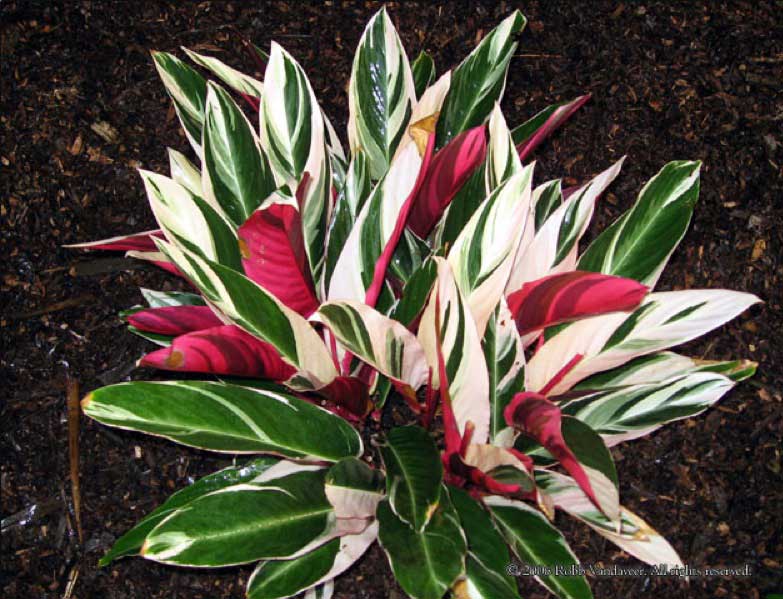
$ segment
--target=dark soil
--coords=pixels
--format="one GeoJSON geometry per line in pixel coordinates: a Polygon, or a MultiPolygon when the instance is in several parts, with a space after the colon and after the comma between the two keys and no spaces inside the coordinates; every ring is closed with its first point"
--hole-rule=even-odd
{"type": "MultiPolygon", "coordinates": [[[[166,171],[166,145],[185,150],[187,146],[149,58],[150,48],[177,52],[180,45],[225,51],[226,61],[252,71],[253,65],[241,51],[235,30],[263,46],[277,39],[302,62],[325,109],[342,128],[347,115],[345,92],[352,54],[365,23],[378,4],[341,2],[36,2],[2,2],[1,210],[3,347],[2,517],[38,506],[26,523],[4,530],[0,582],[4,597],[64,597],[69,577],[77,575],[72,598],[241,597],[250,568],[203,572],[127,559],[100,570],[95,563],[112,541],[174,490],[226,462],[212,455],[81,421],[82,544],[75,534],[69,477],[65,389],[66,375],[78,380],[84,392],[129,376],[150,378],[151,372],[130,373],[149,344],[126,332],[115,314],[140,300],[138,285],[159,289],[178,284],[160,272],[107,255],[84,255],[60,246],[154,227],[135,167],[166,171]],[[93,129],[103,121],[114,130],[104,139],[93,129]]],[[[560,3],[530,0],[521,7],[530,20],[510,70],[504,106],[509,124],[517,124],[547,104],[591,91],[594,99],[538,153],[537,180],[563,175],[569,185],[585,179],[627,153],[625,171],[596,211],[596,231],[630,205],[642,184],[670,159],[703,159],[701,199],[691,228],[659,288],[726,287],[756,293],[766,302],[688,348],[688,354],[713,358],[748,357],[760,363],[757,378],[740,385],[703,417],[679,423],[616,450],[624,503],[663,533],[691,567],[751,564],[751,577],[673,578],[607,578],[591,580],[597,597],[756,598],[783,589],[783,486],[781,482],[783,242],[783,8],[779,2],[684,3],[595,1],[560,3]]],[[[515,3],[490,1],[481,3],[392,3],[388,6],[412,57],[427,48],[441,71],[459,60],[515,3]]],[[[401,596],[377,547],[336,584],[340,598],[401,596]]],[[[560,520],[583,563],[634,564],[614,547],[564,517],[560,520]]],[[[545,596],[533,581],[524,580],[524,597],[545,596]]]]}

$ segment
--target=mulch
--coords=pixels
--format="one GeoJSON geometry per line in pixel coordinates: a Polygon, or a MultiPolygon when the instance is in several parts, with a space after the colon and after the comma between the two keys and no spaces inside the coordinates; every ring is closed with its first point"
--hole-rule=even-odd
{"type": "MultiPolygon", "coordinates": [[[[69,481],[66,377],[79,381],[83,392],[130,376],[150,378],[152,373],[132,369],[149,344],[125,331],[116,312],[141,301],[138,286],[167,289],[177,283],[152,268],[109,255],[87,255],[61,248],[65,244],[154,228],[135,168],[167,171],[165,146],[188,147],[152,65],[149,49],[176,51],[182,45],[222,55],[228,63],[253,71],[253,64],[240,48],[238,33],[264,46],[277,39],[302,63],[322,104],[340,129],[348,116],[345,92],[352,54],[367,18],[381,5],[361,2],[56,2],[4,1],[0,13],[2,32],[0,136],[0,252],[4,263],[2,284],[2,463],[0,473],[3,525],[0,581],[3,597],[154,598],[241,597],[251,567],[206,572],[168,567],[130,558],[99,570],[97,560],[115,539],[174,490],[227,462],[223,458],[81,420],[82,543],[77,539],[69,481]]],[[[783,486],[781,479],[781,432],[783,428],[783,202],[783,11],[779,2],[674,3],[664,2],[554,2],[530,0],[522,7],[529,20],[509,73],[503,110],[514,126],[548,104],[590,91],[594,97],[570,123],[537,152],[537,181],[563,176],[568,185],[582,181],[627,154],[623,173],[597,208],[593,231],[599,230],[629,206],[645,181],[670,159],[703,159],[701,198],[691,227],[658,288],[726,288],[754,292],[766,302],[685,349],[687,354],[716,359],[744,356],[759,362],[758,376],[732,390],[713,410],[616,449],[623,502],[669,538],[690,567],[751,565],[750,577],[605,577],[591,580],[596,597],[758,598],[783,589],[783,486]]],[[[459,60],[515,6],[514,2],[388,3],[412,59],[422,47],[432,53],[441,71],[459,60]]],[[[336,585],[339,598],[402,597],[377,546],[336,585]]],[[[636,561],[560,515],[558,519],[583,563],[630,566],[636,561]]],[[[547,596],[532,580],[521,580],[524,597],[547,596]]]]}

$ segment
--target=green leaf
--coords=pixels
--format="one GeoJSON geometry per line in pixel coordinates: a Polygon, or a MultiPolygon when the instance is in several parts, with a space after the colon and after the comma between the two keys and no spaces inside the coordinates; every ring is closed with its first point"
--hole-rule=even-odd
{"type": "Polygon", "coordinates": [[[370,20],[359,43],[354,59],[348,92],[350,113],[348,127],[350,145],[353,150],[360,148],[367,154],[371,179],[377,180],[386,172],[408,124],[415,98],[414,82],[407,56],[394,26],[386,11],[383,7],[370,20]]]}
{"type": "Polygon", "coordinates": [[[435,66],[432,56],[425,51],[421,51],[411,66],[414,83],[416,97],[420,99],[424,91],[435,81],[435,66]]]}
{"type": "Polygon", "coordinates": [[[128,382],[101,388],[88,395],[81,403],[85,414],[107,425],[161,436],[186,445],[226,453],[271,453],[296,458],[308,458],[335,461],[344,457],[361,455],[362,443],[357,432],[341,418],[294,396],[218,383],[191,381],[171,381],[167,382],[128,382]]]}
{"type": "Polygon", "coordinates": [[[203,196],[202,183],[202,178],[200,170],[183,154],[171,148],[167,148],[169,159],[171,178],[176,182],[184,187],[194,195],[203,196]]]}
{"type": "Polygon", "coordinates": [[[521,162],[516,148],[499,105],[495,104],[489,123],[489,140],[486,161],[486,188],[487,194],[491,193],[506,180],[522,169],[521,162]]]}
{"type": "Polygon", "coordinates": [[[184,47],[182,48],[191,59],[197,64],[213,73],[227,85],[240,93],[248,95],[257,98],[262,96],[263,90],[263,83],[227,65],[218,59],[213,57],[200,54],[184,47]]]}
{"type": "Polygon", "coordinates": [[[187,137],[197,154],[201,155],[201,142],[204,119],[206,98],[206,80],[192,68],[171,54],[163,52],[153,52],[152,56],[157,70],[171,99],[187,137]]]}
{"type": "Polygon", "coordinates": [[[187,292],[167,291],[157,291],[144,288],[140,288],[142,295],[150,308],[190,305],[198,306],[199,305],[206,305],[202,297],[196,294],[187,292]]]}
{"type": "Polygon", "coordinates": [[[291,597],[317,583],[331,568],[339,551],[340,539],[336,538],[309,552],[291,560],[269,561],[261,562],[254,572],[249,580],[246,595],[250,599],[278,599],[291,597]]]}
{"type": "Polygon", "coordinates": [[[275,480],[274,486],[235,485],[204,495],[178,510],[156,526],[148,536],[141,552],[145,558],[168,564],[201,567],[215,567],[241,564],[263,559],[292,557],[328,536],[334,526],[332,509],[323,491],[324,469],[297,472],[275,480]]]}
{"type": "Polygon", "coordinates": [[[441,485],[443,470],[438,450],[427,431],[417,426],[404,426],[392,429],[380,450],[386,469],[387,492],[390,506],[396,515],[416,531],[421,532],[429,521],[441,497],[441,485]]]}
{"type": "Polygon", "coordinates": [[[505,541],[496,528],[489,514],[466,492],[460,489],[449,487],[449,495],[458,514],[462,528],[467,539],[468,553],[466,563],[466,596],[472,599],[520,599],[516,582],[506,571],[511,561],[509,551],[505,541]]]}
{"type": "Polygon", "coordinates": [[[276,184],[268,162],[250,123],[226,91],[211,81],[208,86],[206,113],[203,141],[204,189],[208,197],[233,223],[235,227],[241,226],[259,205],[275,190],[276,184]]]}
{"type": "Polygon", "coordinates": [[[406,593],[415,599],[441,599],[444,594],[464,572],[464,564],[466,545],[456,512],[448,499],[448,495],[444,491],[440,505],[423,531],[417,532],[397,517],[389,504],[389,500],[382,501],[378,506],[379,540],[389,559],[395,578],[406,593]]]}
{"type": "Polygon", "coordinates": [[[382,471],[372,468],[357,458],[352,457],[343,459],[332,466],[326,478],[325,487],[326,494],[334,508],[338,518],[355,519],[369,519],[374,517],[378,502],[383,498],[384,478],[382,471]]]}
{"type": "Polygon", "coordinates": [[[697,161],[675,161],[669,163],[643,187],[636,204],[594,240],[581,257],[578,264],[579,269],[632,278],[653,287],[657,281],[669,258],[686,231],[699,193],[699,172],[701,163],[697,161]]]}
{"type": "Polygon", "coordinates": [[[450,140],[461,132],[484,123],[503,93],[508,65],[517,45],[512,39],[526,24],[526,18],[517,10],[508,17],[487,35],[473,51],[453,72],[450,89],[445,99],[437,125],[437,147],[441,148],[450,140]]]}
{"type": "Polygon", "coordinates": [[[204,477],[172,495],[161,505],[138,522],[134,527],[119,538],[112,547],[99,561],[99,566],[105,566],[115,560],[125,556],[138,554],[148,533],[158,524],[173,512],[205,494],[237,484],[250,482],[279,461],[276,457],[261,457],[248,462],[242,466],[231,466],[204,477]]]}
{"type": "Polygon", "coordinates": [[[566,569],[570,566],[578,567],[579,563],[561,533],[538,511],[523,502],[490,495],[485,500],[499,529],[519,559],[531,566],[549,566],[553,574],[540,574],[536,577],[546,588],[562,599],[588,599],[593,597],[584,575],[557,575],[555,567],[566,569]]]}
{"type": "Polygon", "coordinates": [[[548,219],[563,202],[563,198],[561,184],[561,180],[557,179],[545,183],[535,188],[533,192],[533,202],[535,214],[535,230],[538,231],[548,219]]]}
{"type": "Polygon", "coordinates": [[[486,196],[485,181],[487,167],[485,162],[476,169],[468,180],[453,198],[436,229],[436,247],[448,249],[454,242],[486,196]]]}

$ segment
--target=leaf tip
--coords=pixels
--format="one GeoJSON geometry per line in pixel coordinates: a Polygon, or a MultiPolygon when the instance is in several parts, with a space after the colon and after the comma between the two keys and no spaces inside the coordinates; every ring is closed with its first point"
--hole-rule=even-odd
{"type": "Polygon", "coordinates": [[[80,405],[83,412],[87,412],[86,411],[90,403],[92,402],[93,398],[94,392],[90,392],[81,400],[80,405]]]}

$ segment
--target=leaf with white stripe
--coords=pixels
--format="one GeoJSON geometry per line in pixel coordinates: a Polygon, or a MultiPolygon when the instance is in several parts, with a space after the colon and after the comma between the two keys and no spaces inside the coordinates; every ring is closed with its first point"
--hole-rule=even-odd
{"type": "Polygon", "coordinates": [[[655,285],[668,260],[687,230],[699,192],[699,174],[701,163],[697,161],[675,161],[667,164],[644,186],[634,206],[597,237],[579,259],[579,269],[605,273],[635,279],[651,287],[655,285]]]}
{"type": "Polygon", "coordinates": [[[631,314],[618,312],[591,317],[574,322],[547,340],[529,361],[526,370],[527,388],[535,390],[544,387],[562,368],[579,353],[584,357],[551,389],[551,394],[562,393],[587,376],[619,366],[636,357],[656,352],[694,339],[732,319],[760,300],[752,294],[726,290],[690,290],[654,293],[648,295],[640,306],[631,314]]]}
{"type": "Polygon", "coordinates": [[[184,47],[182,48],[191,59],[200,66],[210,71],[219,78],[227,85],[236,91],[242,94],[257,98],[261,98],[263,91],[263,86],[262,82],[241,72],[226,64],[217,58],[201,54],[184,47]]]}
{"type": "Polygon", "coordinates": [[[586,230],[593,213],[595,203],[598,198],[618,175],[624,159],[622,159],[571,194],[549,217],[531,239],[526,237],[525,242],[518,247],[506,288],[507,295],[521,288],[524,283],[545,277],[550,274],[575,270],[578,242],[586,230]]]}
{"type": "Polygon", "coordinates": [[[499,105],[496,102],[489,121],[489,140],[486,160],[487,164],[486,173],[486,189],[488,195],[510,177],[522,169],[521,161],[520,161],[509,130],[499,105]]]}
{"type": "Polygon", "coordinates": [[[438,277],[420,321],[418,337],[427,358],[427,362],[433,371],[433,388],[439,388],[438,365],[438,337],[442,348],[448,378],[450,398],[460,433],[464,434],[466,423],[471,420],[475,428],[473,438],[475,443],[485,443],[488,437],[490,416],[489,395],[489,383],[487,368],[475,322],[457,285],[449,263],[443,258],[435,257],[438,273],[438,277]],[[440,331],[436,330],[436,306],[439,302],[440,309],[440,331]]]}
{"type": "Polygon", "coordinates": [[[334,525],[334,515],[323,489],[325,470],[312,470],[294,473],[275,480],[273,485],[238,484],[204,495],[171,515],[155,527],[146,540],[141,552],[146,559],[173,565],[201,567],[219,567],[246,563],[264,559],[278,559],[295,556],[321,540],[327,540],[334,525]]]}
{"type": "Polygon", "coordinates": [[[375,180],[380,179],[388,169],[392,158],[409,122],[413,103],[416,97],[413,77],[407,56],[394,26],[386,11],[383,7],[371,18],[360,40],[354,59],[348,92],[349,100],[349,118],[348,127],[349,141],[353,152],[360,147],[368,156],[371,177],[375,180]]]}
{"type": "Polygon", "coordinates": [[[149,171],[138,170],[144,183],[150,205],[158,223],[165,232],[167,238],[178,246],[232,269],[241,271],[241,261],[236,233],[228,222],[211,206],[204,200],[169,178],[149,171]]]}
{"type": "Polygon", "coordinates": [[[169,96],[172,100],[177,114],[188,139],[197,155],[201,156],[201,147],[202,129],[204,121],[206,98],[206,80],[192,68],[176,57],[166,52],[152,52],[153,61],[169,96]]]}
{"type": "Polygon", "coordinates": [[[435,79],[435,66],[432,56],[425,51],[421,51],[412,64],[411,67],[416,97],[419,99],[435,79]]]}
{"type": "Polygon", "coordinates": [[[548,566],[552,573],[548,574],[542,573],[535,577],[543,586],[562,599],[591,599],[593,595],[584,576],[557,575],[555,568],[559,566],[564,569],[570,566],[578,566],[579,562],[561,533],[540,512],[520,501],[512,500],[497,496],[490,496],[484,499],[498,527],[513,551],[521,561],[531,566],[548,566]]]}
{"type": "Polygon", "coordinates": [[[450,90],[444,102],[437,126],[437,148],[443,147],[451,138],[468,129],[483,124],[490,114],[496,102],[499,102],[503,93],[508,65],[517,45],[512,39],[526,24],[526,18],[517,10],[490,32],[461,64],[453,72],[450,90]]]}
{"type": "Polygon", "coordinates": [[[734,381],[720,374],[711,372],[693,372],[683,376],[676,376],[661,382],[631,385],[613,390],[598,392],[561,403],[563,414],[569,414],[588,424],[603,436],[608,445],[612,446],[624,441],[644,436],[670,422],[694,416],[701,413],[713,405],[735,385],[734,381]]]}
{"type": "Polygon", "coordinates": [[[364,301],[367,289],[372,283],[376,263],[393,232],[402,207],[409,195],[413,192],[422,162],[422,159],[415,144],[410,144],[395,159],[385,177],[378,182],[361,209],[337,261],[329,285],[328,300],[349,300],[364,301]]]}
{"type": "Polygon", "coordinates": [[[299,64],[279,45],[273,41],[264,79],[264,92],[259,113],[261,144],[269,160],[278,186],[287,185],[292,189],[297,189],[307,175],[303,186],[300,210],[302,214],[303,230],[311,270],[317,279],[323,259],[323,251],[331,205],[331,174],[323,115],[311,86],[299,64]]]}
{"type": "Polygon", "coordinates": [[[533,192],[533,198],[532,202],[533,206],[535,230],[539,231],[546,221],[564,201],[561,184],[561,180],[557,179],[547,182],[535,188],[533,192]]]}
{"type": "Polygon", "coordinates": [[[169,159],[171,178],[176,182],[184,187],[194,195],[202,196],[203,192],[201,182],[201,172],[185,155],[171,148],[167,148],[169,159]]]}
{"type": "Polygon", "coordinates": [[[334,539],[307,553],[291,560],[265,561],[260,563],[249,579],[246,594],[249,599],[286,599],[308,589],[312,589],[321,583],[331,581],[354,563],[377,538],[378,523],[373,523],[362,533],[354,535],[347,535],[334,539]]]}
{"type": "Polygon", "coordinates": [[[515,432],[505,421],[504,410],[516,393],[524,391],[524,380],[525,360],[523,344],[505,300],[501,299],[498,305],[488,321],[482,342],[489,378],[490,426],[489,440],[492,444],[502,447],[512,447],[515,432]]]}
{"type": "Polygon", "coordinates": [[[522,237],[530,208],[533,165],[528,165],[496,188],[473,215],[455,242],[448,255],[456,283],[466,300],[476,325],[479,336],[483,336],[486,323],[501,297],[513,263],[516,249],[522,237]]]}
{"type": "Polygon", "coordinates": [[[230,219],[236,228],[241,226],[253,212],[277,187],[268,161],[260,146],[251,124],[227,92],[216,84],[210,82],[208,86],[205,123],[203,134],[203,157],[202,184],[206,199],[230,219]]]}
{"type": "Polygon", "coordinates": [[[240,273],[164,242],[159,242],[159,247],[178,267],[200,291],[206,299],[232,322],[251,334],[271,344],[285,360],[300,371],[287,383],[301,389],[318,389],[330,383],[338,375],[330,353],[310,323],[299,314],[286,306],[273,295],[240,273]]]}
{"type": "Polygon", "coordinates": [[[350,457],[342,460],[331,467],[325,481],[325,491],[328,498],[335,510],[336,518],[348,521],[366,521],[374,518],[378,504],[384,495],[384,476],[381,471],[370,467],[364,462],[356,458],[350,457]]]}
{"type": "Polygon", "coordinates": [[[357,432],[342,419],[325,410],[292,395],[219,383],[192,381],[171,381],[167,382],[128,382],[101,388],[86,396],[82,403],[85,414],[104,424],[164,437],[182,444],[225,453],[270,453],[300,459],[305,458],[335,461],[344,457],[361,455],[362,443],[357,432]]]}
{"type": "Polygon", "coordinates": [[[424,353],[415,335],[402,324],[359,302],[351,301],[335,301],[322,304],[313,318],[327,325],[339,342],[348,350],[382,374],[409,387],[411,395],[415,398],[415,391],[427,381],[428,369],[424,353]]]}
{"type": "Polygon", "coordinates": [[[618,532],[617,523],[609,520],[600,512],[578,486],[573,479],[559,473],[539,469],[536,473],[536,483],[539,490],[550,498],[553,504],[581,521],[631,555],[648,564],[656,566],[662,564],[672,567],[683,567],[682,560],[672,546],[661,535],[638,516],[626,508],[621,506],[621,526],[618,532]]]}

